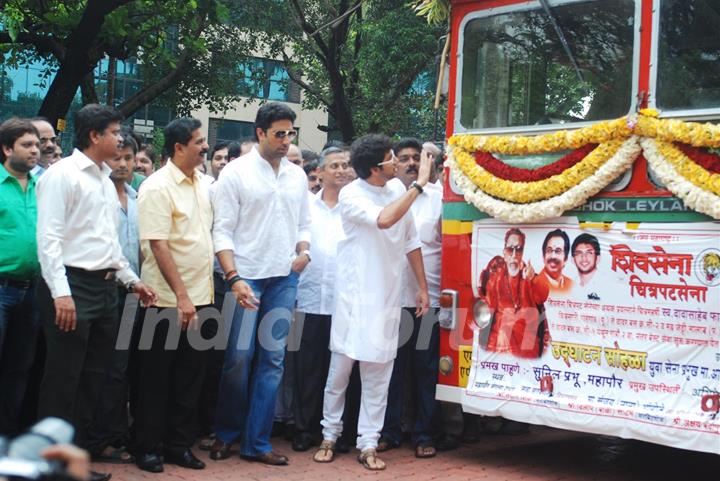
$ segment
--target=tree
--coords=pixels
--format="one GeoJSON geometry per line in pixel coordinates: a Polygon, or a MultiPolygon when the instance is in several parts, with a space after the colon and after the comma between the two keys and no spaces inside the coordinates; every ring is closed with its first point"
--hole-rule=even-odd
{"type": "Polygon", "coordinates": [[[213,58],[214,51],[208,47],[218,43],[217,35],[222,34],[222,21],[227,20],[229,0],[77,0],[59,2],[45,0],[11,0],[2,2],[3,14],[0,20],[0,47],[3,53],[10,53],[10,62],[17,64],[41,59],[55,74],[38,114],[47,117],[53,122],[65,116],[80,87],[84,103],[98,100],[94,89],[93,72],[99,61],[105,58],[123,59],[138,58],[148,79],[141,89],[118,107],[127,116],[177,85],[201,64],[198,59],[210,62],[222,60],[213,58]]]}
{"type": "Polygon", "coordinates": [[[422,73],[433,70],[438,47],[438,39],[444,32],[444,27],[430,27],[407,6],[405,0],[289,0],[271,2],[280,8],[267,8],[267,2],[245,2],[244,26],[255,29],[255,39],[270,57],[283,59],[290,78],[305,91],[303,106],[310,108],[325,108],[335,125],[320,127],[326,131],[337,130],[344,141],[349,142],[359,134],[372,131],[391,132],[412,114],[412,104],[418,100],[412,87],[422,73]]]}

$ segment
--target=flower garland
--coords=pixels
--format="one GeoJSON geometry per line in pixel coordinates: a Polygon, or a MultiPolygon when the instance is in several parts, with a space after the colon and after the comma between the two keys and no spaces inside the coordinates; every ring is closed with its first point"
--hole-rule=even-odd
{"type": "Polygon", "coordinates": [[[472,181],[472,183],[486,193],[494,197],[516,203],[529,203],[557,196],[591,176],[614,155],[623,143],[623,141],[611,140],[600,145],[596,148],[581,161],[560,174],[539,181],[529,182],[516,182],[502,179],[493,175],[475,163],[475,158],[469,153],[459,148],[453,153],[459,170],[472,181]]]}
{"type": "Polygon", "coordinates": [[[675,144],[675,147],[681,151],[694,162],[710,172],[715,174],[720,173],[720,155],[713,153],[704,151],[701,149],[685,144],[675,144]]]}
{"type": "Polygon", "coordinates": [[[640,152],[640,148],[637,138],[633,136],[622,143],[613,156],[598,168],[594,173],[556,197],[527,204],[519,204],[498,199],[480,190],[470,179],[461,172],[457,164],[455,149],[453,149],[446,163],[450,168],[452,177],[464,193],[465,200],[493,217],[501,219],[509,223],[521,223],[536,222],[543,219],[560,216],[565,212],[583,204],[590,197],[596,194],[631,166],[640,152]]]}
{"type": "Polygon", "coordinates": [[[449,138],[449,145],[469,152],[482,151],[491,152],[499,154],[520,155],[543,152],[547,153],[580,148],[588,144],[601,144],[613,140],[624,140],[634,134],[628,124],[628,119],[624,117],[619,119],[599,123],[575,130],[560,131],[548,134],[535,136],[487,136],[459,135],[449,138]]]}
{"type": "Polygon", "coordinates": [[[529,169],[514,167],[506,164],[501,161],[488,152],[478,151],[475,155],[477,163],[488,172],[502,179],[518,182],[532,182],[546,179],[552,176],[557,175],[581,161],[598,146],[595,144],[588,144],[564,156],[551,164],[535,169],[529,169]]]}
{"type": "Polygon", "coordinates": [[[712,192],[713,194],[720,195],[720,174],[713,174],[696,163],[687,156],[680,150],[670,143],[656,140],[655,145],[658,152],[663,156],[664,160],[668,162],[672,165],[676,172],[701,189],[712,192]]]}
{"type": "Polygon", "coordinates": [[[659,119],[652,116],[644,115],[638,115],[637,122],[633,127],[633,131],[637,136],[654,138],[667,142],[678,142],[691,145],[697,147],[711,147],[715,148],[720,147],[720,125],[716,125],[708,123],[704,124],[671,119],[659,119]]]}
{"type": "Polygon", "coordinates": [[[659,119],[659,113],[652,109],[643,109],[637,114],[570,131],[562,131],[536,136],[487,136],[459,135],[449,138],[450,156],[445,164],[450,167],[453,177],[464,193],[466,200],[490,215],[511,222],[532,222],[559,215],[583,203],[619,176],[629,167],[640,152],[640,142],[653,150],[646,158],[667,188],[694,209],[720,220],[720,156],[696,149],[701,147],[715,149],[720,148],[720,125],[685,122],[677,120],[659,119]],[[570,149],[574,152],[541,169],[523,169],[507,166],[491,154],[521,155],[556,152],[570,149]],[[593,150],[589,144],[599,144],[593,150]]]}
{"type": "Polygon", "coordinates": [[[720,219],[720,196],[705,190],[681,175],[662,153],[657,140],[649,138],[644,138],[640,140],[644,156],[655,173],[668,190],[683,201],[685,205],[696,211],[710,216],[716,219],[720,219]]]}

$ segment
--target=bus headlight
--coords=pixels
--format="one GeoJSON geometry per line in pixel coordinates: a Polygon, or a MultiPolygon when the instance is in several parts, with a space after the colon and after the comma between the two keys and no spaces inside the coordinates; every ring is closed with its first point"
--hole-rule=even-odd
{"type": "Polygon", "coordinates": [[[493,313],[491,308],[481,299],[477,299],[473,306],[473,317],[476,324],[480,329],[484,329],[489,326],[491,322],[493,317],[493,313]]]}

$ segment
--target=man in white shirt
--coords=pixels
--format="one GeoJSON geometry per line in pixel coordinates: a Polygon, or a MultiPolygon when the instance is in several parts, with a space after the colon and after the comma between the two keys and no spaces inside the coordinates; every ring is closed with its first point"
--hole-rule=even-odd
{"type": "Polygon", "coordinates": [[[344,237],[338,199],[340,191],[349,181],[349,162],[346,151],[336,147],[330,147],[320,154],[319,168],[324,188],[310,198],[310,210],[312,222],[310,227],[312,242],[310,253],[313,260],[300,276],[297,297],[297,311],[304,314],[301,330],[300,348],[294,354],[294,384],[293,388],[295,431],[292,448],[296,451],[306,451],[319,440],[322,413],[323,393],[330,361],[329,346],[332,310],[334,305],[334,297],[337,245],[344,237]]]}
{"type": "Polygon", "coordinates": [[[231,444],[240,440],[242,457],[273,465],[288,464],[288,458],[273,451],[270,441],[276,395],[283,374],[285,346],[296,297],[298,276],[310,261],[309,243],[310,235],[309,195],[304,171],[286,158],[291,140],[298,134],[293,125],[295,113],[284,104],[270,102],[260,108],[255,119],[255,131],[259,144],[247,154],[226,166],[216,185],[214,197],[214,246],[228,285],[238,303],[234,311],[218,397],[216,413],[216,442],[211,449],[210,458],[217,460],[229,457],[231,444]]]}
{"type": "MultiPolygon", "coordinates": [[[[401,423],[404,404],[404,379],[411,379],[413,384],[410,390],[415,407],[415,417],[412,432],[412,442],[415,447],[415,456],[421,458],[431,457],[436,454],[431,431],[431,424],[437,408],[435,397],[435,387],[438,369],[439,335],[436,313],[439,306],[440,282],[442,192],[431,181],[413,203],[411,209],[415,226],[419,236],[432,309],[423,319],[414,315],[414,296],[418,288],[409,264],[405,265],[405,272],[403,277],[401,301],[405,311],[404,317],[412,322],[401,327],[401,338],[408,341],[399,346],[390,383],[388,402],[382,434],[378,446],[378,452],[400,446],[402,439],[401,423]],[[413,373],[406,377],[408,366],[413,373]]],[[[417,139],[405,138],[393,144],[398,160],[398,176],[390,182],[400,183],[404,189],[410,189],[413,182],[417,181],[422,148],[417,139]]]]}
{"type": "Polygon", "coordinates": [[[330,343],[332,354],[324,396],[323,419],[323,442],[313,458],[318,462],[328,462],[333,459],[335,443],[341,434],[345,393],[354,363],[359,360],[362,388],[357,447],[361,452],[359,460],[368,470],[382,470],[386,464],[377,457],[376,449],[387,403],[388,387],[397,350],[401,307],[400,299],[402,275],[406,256],[420,287],[416,296],[417,316],[427,311],[429,300],[419,240],[409,211],[413,202],[419,197],[428,181],[431,165],[429,157],[424,157],[419,170],[418,179],[409,190],[387,182],[396,175],[396,160],[387,137],[380,135],[367,135],[355,141],[351,148],[351,161],[359,178],[340,191],[339,202],[345,238],[338,246],[336,279],[343,279],[336,284],[330,343]]]}
{"type": "Polygon", "coordinates": [[[74,422],[78,444],[83,446],[96,409],[119,321],[116,279],[128,289],[138,294],[143,302],[152,304],[157,296],[152,289],[140,281],[123,254],[118,239],[118,197],[109,176],[111,170],[103,161],[118,155],[121,114],[112,107],[90,103],[75,114],[75,149],[72,155],[58,162],[42,176],[38,184],[38,251],[44,283],[39,286],[39,295],[45,298],[53,297],[54,318],[45,320],[44,330],[47,343],[47,354],[44,377],[40,389],[39,417],[55,416],[74,422]]]}

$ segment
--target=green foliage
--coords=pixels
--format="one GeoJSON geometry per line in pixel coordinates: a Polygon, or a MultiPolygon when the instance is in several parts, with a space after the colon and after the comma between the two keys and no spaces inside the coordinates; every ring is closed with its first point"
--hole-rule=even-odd
{"type": "Polygon", "coordinates": [[[330,113],[332,127],[347,141],[366,132],[383,132],[392,134],[401,130],[418,112],[431,110],[433,99],[427,92],[413,92],[413,85],[421,74],[434,73],[436,56],[439,52],[438,39],[444,34],[445,26],[429,26],[408,7],[405,0],[364,0],[360,8],[354,9],[358,2],[346,0],[276,0],[277,8],[268,8],[268,2],[255,0],[243,2],[243,14],[239,16],[238,25],[255,38],[271,58],[284,59],[293,80],[299,80],[304,91],[303,108],[323,108],[330,113]]]}
{"type": "Polygon", "coordinates": [[[412,0],[410,5],[418,15],[426,18],[428,23],[433,24],[439,24],[447,22],[449,20],[451,7],[449,0],[412,0]]]}

